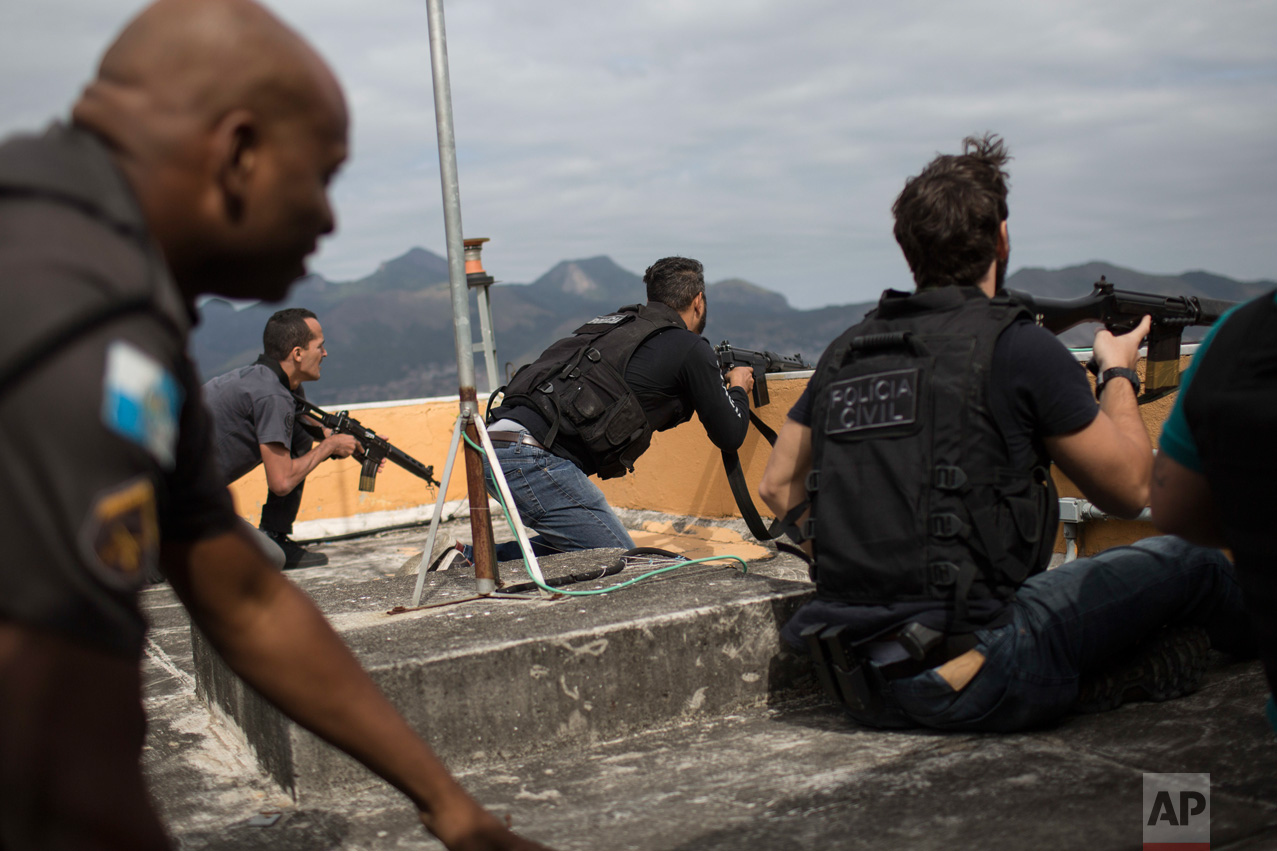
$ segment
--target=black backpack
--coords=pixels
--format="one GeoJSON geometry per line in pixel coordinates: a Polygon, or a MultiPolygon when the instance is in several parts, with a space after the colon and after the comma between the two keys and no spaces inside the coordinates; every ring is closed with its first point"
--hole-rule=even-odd
{"type": "Polygon", "coordinates": [[[551,427],[541,442],[551,452],[562,434],[572,436],[589,454],[588,462],[602,480],[624,475],[650,444],[653,430],[636,395],[624,379],[626,367],[637,346],[657,333],[684,325],[675,310],[655,301],[648,305],[629,305],[616,312],[594,318],[577,329],[574,334],[551,345],[536,361],[521,368],[504,389],[503,407],[527,406],[537,411],[551,427]]]}

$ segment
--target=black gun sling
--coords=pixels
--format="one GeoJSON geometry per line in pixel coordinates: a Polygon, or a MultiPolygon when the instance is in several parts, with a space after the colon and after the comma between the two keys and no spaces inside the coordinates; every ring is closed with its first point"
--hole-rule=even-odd
{"type": "MultiPolygon", "coordinates": [[[[725,471],[735,502],[752,535],[762,543],[776,540],[787,534],[797,541],[795,521],[807,507],[806,501],[794,507],[785,517],[774,519],[770,525],[763,520],[754,503],[748,484],[745,479],[737,451],[725,449],[721,450],[725,471]]],[[[749,415],[751,422],[771,445],[775,445],[777,434],[751,410],[749,415]]],[[[784,551],[796,554],[807,560],[807,554],[782,542],[777,546],[784,551]]]]}

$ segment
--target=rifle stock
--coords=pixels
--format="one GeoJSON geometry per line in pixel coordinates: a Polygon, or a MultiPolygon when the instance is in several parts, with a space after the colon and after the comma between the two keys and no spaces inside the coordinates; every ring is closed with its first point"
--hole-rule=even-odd
{"type": "Polygon", "coordinates": [[[370,492],[374,490],[377,473],[383,460],[388,460],[427,482],[431,486],[438,487],[440,483],[433,479],[433,467],[422,463],[396,447],[348,415],[348,411],[341,411],[336,414],[326,412],[304,398],[295,396],[298,414],[310,416],[335,433],[351,435],[360,442],[363,452],[359,491],[370,492]]]}

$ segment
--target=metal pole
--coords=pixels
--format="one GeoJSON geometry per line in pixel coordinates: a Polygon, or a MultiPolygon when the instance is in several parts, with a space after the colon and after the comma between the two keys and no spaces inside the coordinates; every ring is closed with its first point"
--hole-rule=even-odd
{"type": "MultiPolygon", "coordinates": [[[[453,308],[461,416],[467,419],[466,431],[477,443],[478,435],[473,424],[478,412],[473,359],[473,343],[468,304],[455,141],[442,0],[427,0],[427,5],[440,168],[452,304],[453,308]]],[[[487,494],[483,484],[482,461],[468,443],[464,448],[466,464],[472,538],[474,550],[477,592],[490,595],[496,588],[495,553],[487,494]]]]}

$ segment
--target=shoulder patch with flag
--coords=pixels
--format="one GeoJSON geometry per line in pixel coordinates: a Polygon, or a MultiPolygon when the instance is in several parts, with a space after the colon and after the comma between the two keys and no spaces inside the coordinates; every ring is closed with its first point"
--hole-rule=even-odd
{"type": "Polygon", "coordinates": [[[180,410],[184,397],[184,392],[174,376],[156,359],[130,343],[117,341],[108,348],[104,379],[102,417],[108,428],[146,449],[167,471],[174,468],[180,410]]]}

